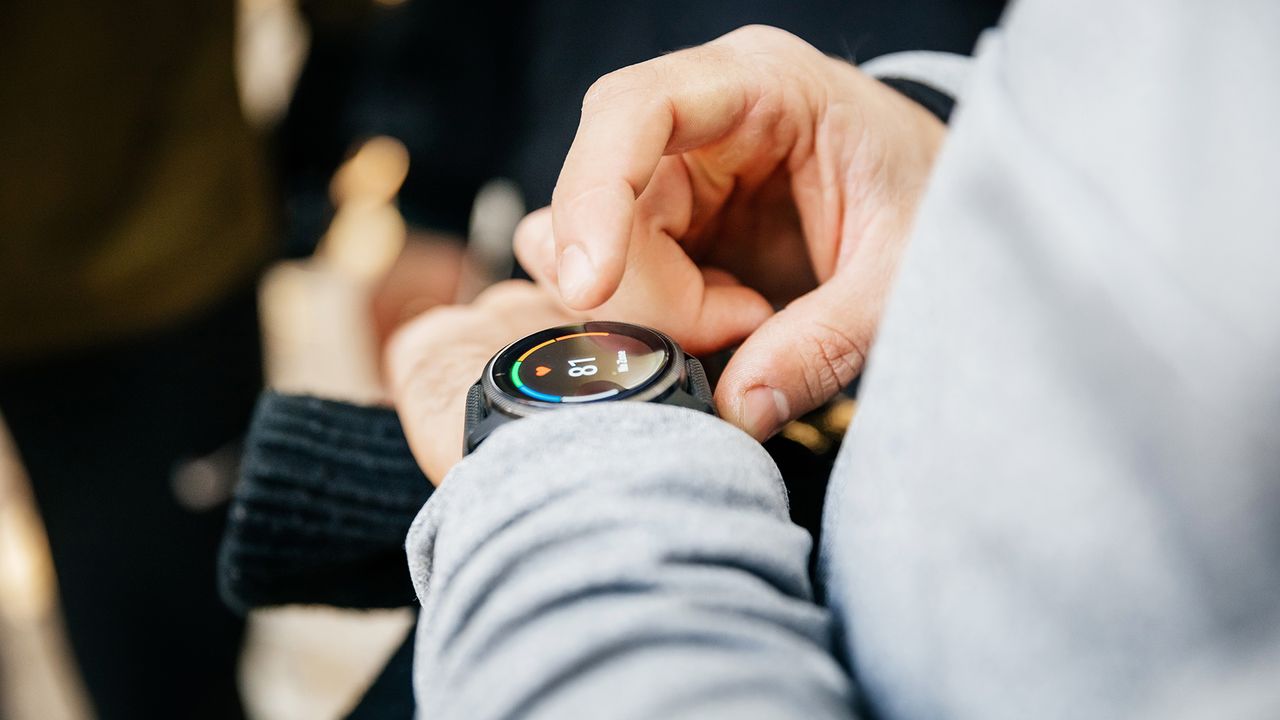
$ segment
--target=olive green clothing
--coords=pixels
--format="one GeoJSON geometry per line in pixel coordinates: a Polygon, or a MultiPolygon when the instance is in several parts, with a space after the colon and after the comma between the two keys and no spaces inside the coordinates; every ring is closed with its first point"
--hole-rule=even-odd
{"type": "Polygon", "coordinates": [[[37,358],[57,351],[78,349],[165,327],[209,306],[248,282],[269,255],[271,191],[259,142],[242,116],[234,76],[234,3],[155,0],[110,3],[63,0],[8,0],[0,5],[0,196],[0,362],[37,358]]]}

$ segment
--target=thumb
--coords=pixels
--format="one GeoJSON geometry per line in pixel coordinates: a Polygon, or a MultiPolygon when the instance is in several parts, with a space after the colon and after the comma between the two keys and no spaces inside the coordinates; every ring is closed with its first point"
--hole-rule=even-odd
{"type": "Polygon", "coordinates": [[[861,372],[879,318],[882,294],[870,292],[838,274],[819,287],[796,300],[759,327],[741,346],[725,369],[716,388],[716,402],[720,415],[762,441],[778,431],[784,424],[822,405],[846,386],[861,372]]]}

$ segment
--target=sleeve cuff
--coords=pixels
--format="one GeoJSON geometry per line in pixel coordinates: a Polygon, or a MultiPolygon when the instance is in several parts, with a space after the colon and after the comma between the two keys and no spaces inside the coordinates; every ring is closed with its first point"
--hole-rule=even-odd
{"type": "Polygon", "coordinates": [[[219,585],[225,603],[242,612],[254,607],[288,604],[325,604],[346,607],[399,607],[413,604],[414,596],[405,567],[403,542],[413,518],[428,498],[432,488],[411,455],[395,412],[389,408],[359,406],[316,398],[266,392],[260,400],[246,441],[240,483],[233,498],[219,559],[219,585]]]}
{"type": "MultiPolygon", "coordinates": [[[[467,559],[499,531],[569,495],[628,495],[641,496],[658,489],[674,498],[687,496],[687,507],[695,514],[700,504],[728,502],[752,506],[787,521],[788,509],[786,489],[771,458],[761,446],[740,430],[713,416],[683,408],[645,403],[607,403],[594,406],[559,410],[520,420],[497,429],[476,452],[463,459],[451,472],[415,520],[408,539],[409,567],[421,601],[429,585],[441,588],[467,559]]],[[[593,499],[583,497],[574,509],[590,513],[593,499]]]]}
{"type": "Polygon", "coordinates": [[[958,99],[963,96],[972,60],[966,56],[949,53],[926,51],[913,51],[885,55],[861,64],[860,69],[883,82],[924,107],[944,122],[948,121],[958,99]]]}
{"type": "Polygon", "coordinates": [[[943,124],[949,123],[955,104],[954,98],[927,85],[915,81],[899,78],[881,78],[882,82],[923,107],[938,118],[943,124]]]}

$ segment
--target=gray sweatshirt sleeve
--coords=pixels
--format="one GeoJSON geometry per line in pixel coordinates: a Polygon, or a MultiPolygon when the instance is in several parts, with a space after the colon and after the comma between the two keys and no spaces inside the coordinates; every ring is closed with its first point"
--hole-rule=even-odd
{"type": "Polygon", "coordinates": [[[833,657],[829,617],[813,601],[807,571],[810,537],[789,521],[784,486],[770,458],[753,440],[719,419],[685,409],[645,404],[621,403],[556,411],[504,426],[452,471],[415,521],[407,542],[412,574],[422,605],[415,660],[415,693],[421,718],[443,719],[620,717],[844,718],[852,713],[850,680],[833,657]]]}
{"type": "Polygon", "coordinates": [[[838,618],[860,689],[881,718],[918,719],[1280,718],[1280,189],[1280,2],[1025,0],[980,47],[886,309],[826,508],[824,597],[838,618]]]}

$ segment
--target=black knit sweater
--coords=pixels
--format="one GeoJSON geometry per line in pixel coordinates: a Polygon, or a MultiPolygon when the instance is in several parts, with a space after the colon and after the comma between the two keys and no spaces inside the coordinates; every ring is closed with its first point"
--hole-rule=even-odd
{"type": "Polygon", "coordinates": [[[290,604],[322,604],[352,608],[406,607],[416,601],[409,579],[403,545],[409,525],[433,489],[413,459],[394,410],[264,392],[256,409],[220,555],[220,589],[225,602],[240,613],[256,607],[290,604]]]}

